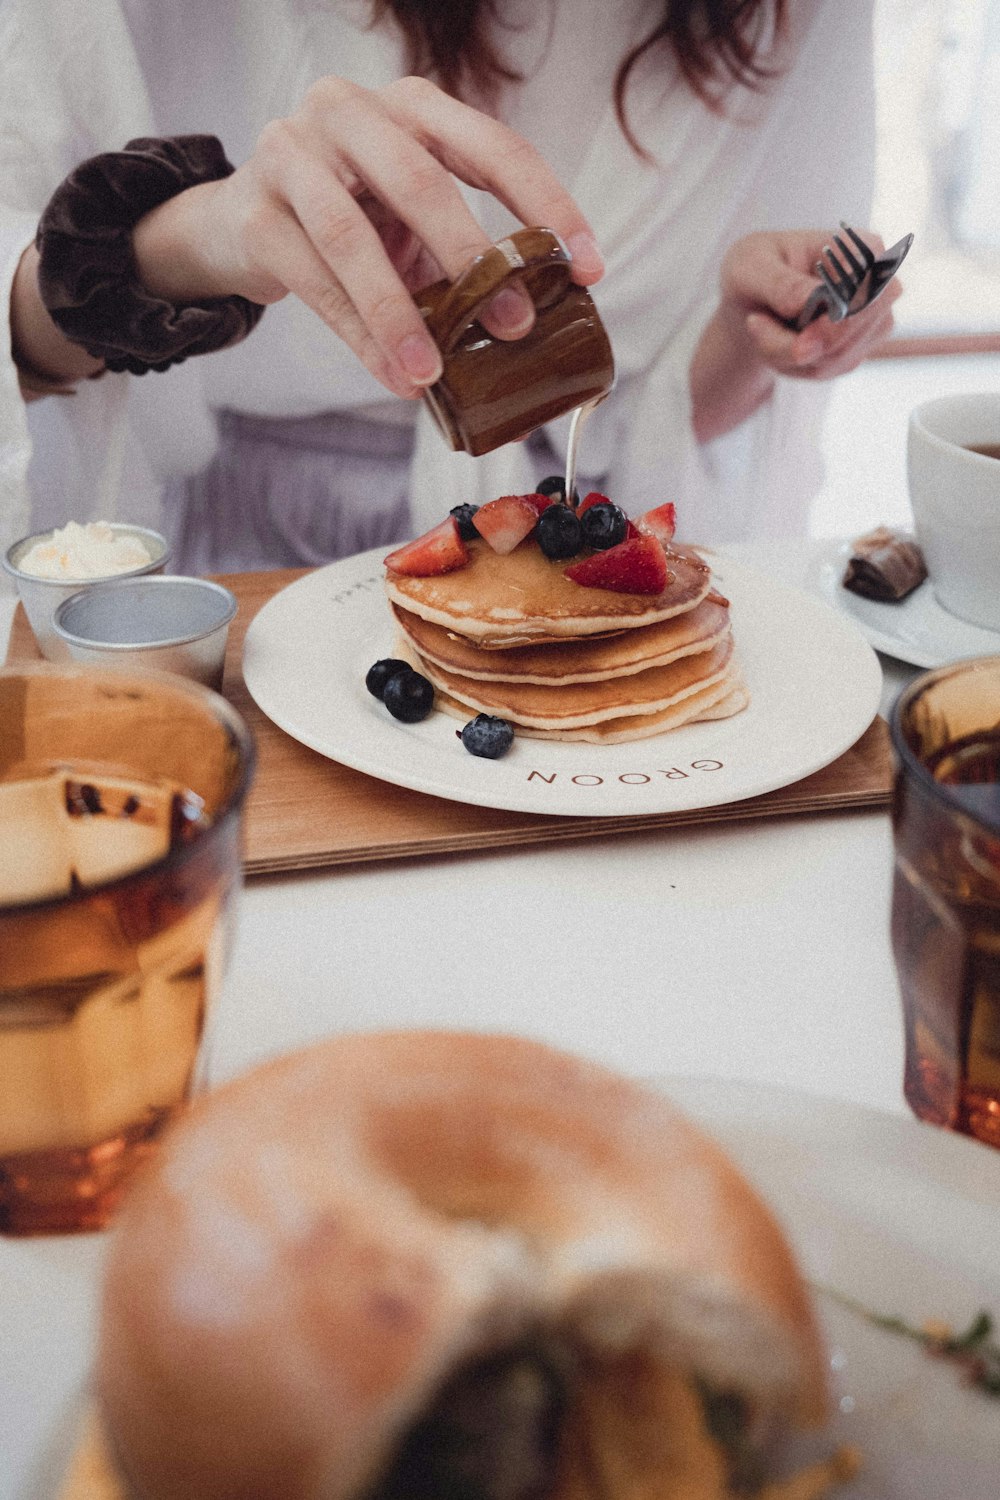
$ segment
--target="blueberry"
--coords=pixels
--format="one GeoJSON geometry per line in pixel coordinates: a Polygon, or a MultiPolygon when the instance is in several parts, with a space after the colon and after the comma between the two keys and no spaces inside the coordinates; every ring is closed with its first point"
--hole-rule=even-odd
{"type": "Polygon", "coordinates": [[[546,508],[540,515],[535,533],[539,545],[544,554],[551,559],[565,559],[575,556],[581,549],[583,538],[581,523],[575,511],[560,503],[555,503],[546,508]]]}
{"type": "Polygon", "coordinates": [[[622,510],[610,501],[599,501],[588,507],[581,518],[584,543],[594,550],[606,550],[624,541],[627,534],[627,519],[622,510]]]}
{"type": "MultiPolygon", "coordinates": [[[[554,497],[560,501],[564,496],[565,486],[565,475],[550,475],[535,486],[535,493],[554,497]]],[[[579,492],[574,489],[574,505],[579,504],[579,492]]]]}
{"type": "Polygon", "coordinates": [[[456,521],[459,535],[462,540],[467,541],[474,540],[479,534],[473,524],[473,519],[479,508],[476,504],[466,503],[452,508],[449,513],[456,521]]]}
{"type": "Polygon", "coordinates": [[[386,685],[391,678],[399,673],[412,670],[409,662],[399,659],[379,659],[368,671],[365,680],[366,687],[370,693],[383,702],[386,685]]]}
{"type": "Polygon", "coordinates": [[[481,714],[465,725],[460,735],[463,745],[473,755],[484,758],[496,759],[505,755],[513,743],[514,731],[510,723],[502,718],[481,714]]]}
{"type": "Polygon", "coordinates": [[[433,706],[434,693],[432,684],[426,677],[411,669],[391,676],[387,683],[384,694],[384,702],[390,713],[398,720],[408,723],[420,722],[429,714],[433,706]]]}

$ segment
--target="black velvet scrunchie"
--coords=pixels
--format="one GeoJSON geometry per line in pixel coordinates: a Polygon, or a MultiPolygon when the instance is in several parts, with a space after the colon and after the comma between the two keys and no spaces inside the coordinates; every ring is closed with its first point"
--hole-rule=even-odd
{"type": "Polygon", "coordinates": [[[81,163],[57,189],[43,213],[35,240],[39,252],[38,285],[43,304],[62,333],[112,370],[141,374],[149,370],[164,370],[192,355],[211,352],[239,342],[255,327],[265,309],[238,295],[176,305],[150,294],[137,279],[130,230],[147,212],[189,187],[229,176],[233,171],[217,138],[203,134],[162,139],[141,138],[128,142],[124,151],[99,155],[81,163]]]}

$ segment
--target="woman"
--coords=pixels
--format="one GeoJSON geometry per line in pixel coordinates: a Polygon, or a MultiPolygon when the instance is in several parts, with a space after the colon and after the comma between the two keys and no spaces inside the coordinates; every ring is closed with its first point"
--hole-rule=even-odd
{"type": "MultiPolygon", "coordinates": [[[[892,290],[866,314],[836,326],[823,319],[796,336],[785,325],[816,285],[811,269],[832,223],[868,220],[873,119],[868,6],[854,6],[849,22],[834,0],[486,0],[181,0],[93,0],[82,17],[73,0],[8,0],[4,15],[0,243],[10,288],[12,344],[0,375],[0,479],[5,530],[26,531],[30,492],[36,526],[113,511],[134,520],[156,517],[177,543],[176,565],[189,571],[318,562],[424,528],[460,501],[529,489],[558,463],[561,428],[475,461],[450,454],[415,401],[439,363],[406,289],[455,271],[516,221],[549,223],[573,251],[575,279],[592,285],[615,348],[619,386],[588,426],[582,470],[632,511],[676,499],[684,535],[708,542],[801,529],[815,474],[819,381],[853,367],[889,330],[892,290]],[[139,291],[173,304],[239,295],[270,310],[245,341],[142,379],[111,373],[58,330],[41,301],[32,235],[51,192],[81,159],[137,136],[175,136],[211,131],[240,166],[232,175],[187,187],[138,220],[132,238],[139,291]],[[32,399],[71,387],[71,400],[32,399]]],[[[514,294],[490,310],[493,331],[515,338],[530,325],[530,307],[514,294]]]]}

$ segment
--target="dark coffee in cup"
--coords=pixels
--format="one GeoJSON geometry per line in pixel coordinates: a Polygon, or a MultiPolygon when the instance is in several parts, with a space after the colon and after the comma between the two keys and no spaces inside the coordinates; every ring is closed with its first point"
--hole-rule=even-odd
{"type": "Polygon", "coordinates": [[[608,337],[589,292],[571,282],[569,253],[554,232],[542,227],[519,230],[477,258],[455,282],[437,281],[417,295],[418,306],[443,356],[444,372],[424,398],[450,447],[478,456],[525,437],[542,425],[612,390],[615,377],[614,361],[608,337]],[[532,299],[536,314],[534,326],[524,337],[511,341],[495,338],[476,319],[502,287],[518,282],[532,299]]]}

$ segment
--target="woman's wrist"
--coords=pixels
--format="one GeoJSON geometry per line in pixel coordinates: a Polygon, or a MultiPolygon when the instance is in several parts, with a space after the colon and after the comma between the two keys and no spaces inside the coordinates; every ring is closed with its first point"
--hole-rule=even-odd
{"type": "Polygon", "coordinates": [[[27,395],[41,395],[48,389],[55,391],[71,387],[77,381],[98,375],[104,370],[103,362],[89,355],[82,346],[66,338],[49,315],[40,295],[38,283],[38,250],[32,243],[22,254],[13,279],[10,303],[11,346],[14,363],[22,373],[22,384],[27,395]]]}
{"type": "Polygon", "coordinates": [[[224,182],[208,182],[191,187],[155,207],[138,221],[132,231],[132,246],[136,273],[141,284],[152,295],[174,303],[192,302],[227,297],[239,292],[211,252],[218,241],[210,221],[211,207],[224,182]]]}
{"type": "Polygon", "coordinates": [[[156,286],[213,288],[208,296],[169,296],[149,290],[141,278],[133,241],[134,228],[159,207],[199,186],[216,187],[234,171],[214,136],[132,139],[121,152],[105,153],[82,162],[57,188],[41,216],[36,238],[39,254],[37,278],[40,298],[59,331],[111,370],[137,374],[166,370],[190,357],[226,348],[246,337],[265,311],[261,304],[218,288],[219,276],[210,274],[215,234],[198,230],[208,195],[193,194],[170,217],[165,215],[144,254],[144,272],[156,286]]]}
{"type": "Polygon", "coordinates": [[[742,423],[771,397],[775,384],[775,372],[763,359],[746,326],[746,310],[725,300],[720,303],[705,329],[691,362],[690,379],[693,430],[698,441],[704,443],[727,433],[742,423]]]}

